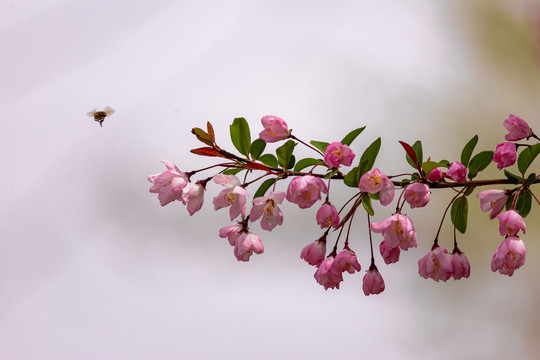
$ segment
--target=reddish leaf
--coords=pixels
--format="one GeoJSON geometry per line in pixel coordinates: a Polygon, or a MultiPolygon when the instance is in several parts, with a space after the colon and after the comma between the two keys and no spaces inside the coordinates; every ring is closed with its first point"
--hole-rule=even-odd
{"type": "Polygon", "coordinates": [[[399,141],[399,142],[403,147],[409,156],[416,166],[417,168],[419,167],[418,160],[414,151],[412,147],[408,144],[402,141],[399,141]]]}
{"type": "Polygon", "coordinates": [[[413,148],[408,144],[402,141],[400,141],[398,142],[402,145],[406,152],[414,163],[419,172],[419,174],[423,179],[424,177],[424,176],[416,155],[413,148]]]}
{"type": "Polygon", "coordinates": [[[261,170],[269,172],[272,172],[272,170],[268,167],[262,164],[258,163],[247,163],[242,165],[243,169],[244,168],[255,170],[261,170]]]}
{"type": "Polygon", "coordinates": [[[213,143],[214,141],[215,143],[215,135],[213,127],[210,122],[207,122],[207,131],[209,136],[213,143]]]}
{"type": "Polygon", "coordinates": [[[216,157],[226,157],[222,155],[215,149],[210,147],[201,147],[203,148],[199,148],[193,149],[191,151],[192,153],[203,156],[216,157]]]}

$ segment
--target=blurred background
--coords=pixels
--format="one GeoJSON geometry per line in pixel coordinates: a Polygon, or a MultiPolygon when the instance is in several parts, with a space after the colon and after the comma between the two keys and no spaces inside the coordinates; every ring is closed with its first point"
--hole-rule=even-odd
{"type": "MultiPolygon", "coordinates": [[[[284,224],[268,233],[254,223],[251,230],[261,236],[266,252],[247,263],[237,262],[227,240],[218,238],[218,229],[231,223],[226,209],[214,213],[211,200],[221,188],[209,183],[204,208],[192,218],[178,201],[162,209],[145,176],[165,170],[159,159],[166,158],[186,171],[212,164],[214,160],[195,156],[188,151],[201,145],[189,131],[212,121],[221,147],[232,149],[227,130],[234,117],[246,117],[254,137],[261,131],[260,117],[270,114],[282,117],[303,140],[339,141],[352,128],[368,125],[352,146],[357,155],[379,135],[384,140],[376,166],[393,175],[409,169],[398,141],[423,140],[425,158],[457,160],[466,141],[479,133],[478,150],[494,149],[506,132],[501,124],[511,112],[525,119],[536,130],[540,124],[540,2],[531,0],[389,1],[127,1],[5,0],[0,3],[0,95],[2,176],[0,180],[0,358],[10,359],[322,359],[352,356],[379,359],[539,359],[540,311],[538,205],[527,218],[527,263],[510,278],[490,271],[491,258],[501,241],[496,220],[490,222],[472,195],[468,232],[457,239],[472,264],[471,279],[438,283],[418,277],[417,262],[430,248],[442,213],[453,193],[434,190],[429,207],[407,211],[418,231],[418,248],[402,253],[400,263],[387,266],[377,258],[387,288],[381,295],[364,297],[361,278],[369,266],[369,241],[365,220],[356,219],[350,241],[364,269],[358,274],[346,275],[339,291],[325,291],[313,278],[314,269],[298,258],[302,247],[321,236],[315,221],[316,207],[302,211],[291,204],[283,204],[284,224]],[[108,105],[117,111],[100,126],[85,113],[108,105]]],[[[353,194],[352,189],[333,185],[333,202],[340,205],[353,194]]],[[[439,244],[452,248],[452,227],[445,225],[439,244]]],[[[376,207],[375,222],[389,217],[392,209],[376,207]]],[[[501,177],[493,164],[480,177],[501,177]]],[[[383,237],[373,234],[377,245],[383,237]]]]}

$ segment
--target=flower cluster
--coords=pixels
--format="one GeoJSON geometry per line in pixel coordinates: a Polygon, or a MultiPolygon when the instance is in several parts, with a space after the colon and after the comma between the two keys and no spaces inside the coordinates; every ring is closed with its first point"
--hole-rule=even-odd
{"type": "Polygon", "coordinates": [[[468,259],[458,246],[456,232],[466,232],[468,199],[476,187],[494,184],[514,184],[513,188],[503,190],[489,189],[477,194],[482,212],[490,212],[489,219],[499,219],[499,232],[504,238],[492,258],[491,269],[495,272],[512,276],[515,270],[524,265],[526,249],[518,234],[526,231],[525,218],[530,211],[533,198],[540,204],[531,189],[532,185],[540,182],[540,176],[526,171],[540,152],[540,139],[524,120],[512,114],[502,123],[508,132],[505,137],[506,142],[498,144],[494,151],[484,151],[473,154],[479,137],[473,137],[462,150],[460,161],[425,161],[421,143],[417,142],[412,146],[400,141],[407,155],[406,159],[415,171],[398,175],[388,175],[374,165],[381,144],[380,137],[367,147],[354,167],[356,156],[350,145],[366,127],[351,130],[341,141],[328,142],[312,141],[308,144],[294,135],[284,120],[276,116],[268,115],[261,118],[263,129],[256,140],[251,141],[249,126],[244,118],[236,118],[230,128],[231,139],[240,156],[222,149],[217,145],[213,128],[209,122],[206,131],[196,127],[192,131],[206,147],[191,149],[193,153],[227,160],[212,166],[189,172],[182,172],[174,163],[161,159],[167,170],[147,177],[151,183],[150,192],[156,194],[162,207],[177,200],[183,203],[191,216],[202,208],[207,185],[210,181],[220,189],[212,201],[214,210],[229,208],[230,225],[223,226],[219,231],[219,237],[227,239],[238,262],[248,262],[253,254],[263,254],[264,247],[259,236],[251,232],[249,227],[258,221],[262,230],[271,231],[284,223],[284,215],[280,207],[285,199],[300,209],[309,209],[320,201],[313,222],[325,232],[319,239],[304,246],[300,253],[300,258],[315,268],[314,279],[326,289],[339,289],[345,273],[353,274],[362,271],[359,259],[349,245],[351,229],[356,213],[363,208],[367,214],[371,261],[363,277],[362,289],[365,295],[380,294],[386,287],[375,260],[372,232],[383,235],[378,247],[381,258],[386,265],[398,263],[401,253],[418,247],[417,235],[413,222],[404,209],[405,204],[412,210],[429,206],[433,189],[452,188],[455,194],[444,212],[431,250],[418,260],[418,273],[423,278],[444,282],[452,278],[456,280],[470,277],[471,267],[468,259]],[[499,171],[517,163],[520,175],[503,170],[507,179],[486,181],[472,180],[492,162],[496,162],[499,171]],[[330,185],[337,181],[354,189],[355,193],[339,208],[330,199],[330,185]],[[454,227],[454,247],[452,253],[439,244],[439,235],[447,213],[454,227]],[[387,219],[373,223],[370,218],[375,214],[373,201],[387,207],[395,201],[396,208],[387,219]],[[293,152],[299,143],[316,152],[314,156],[297,160],[293,152]],[[197,181],[190,180],[196,173],[216,168],[221,168],[211,176],[197,181]],[[250,201],[248,187],[264,178],[250,201]],[[272,153],[265,153],[266,145],[285,141],[272,153]],[[338,234],[328,253],[327,244],[333,233],[338,234]],[[515,142],[531,138],[539,141],[532,145],[515,142]],[[252,179],[251,173],[261,171],[262,175],[252,179]],[[292,177],[285,190],[283,180],[292,177]],[[244,170],[243,181],[236,175],[244,170]],[[343,169],[352,166],[347,172],[343,169]]]}

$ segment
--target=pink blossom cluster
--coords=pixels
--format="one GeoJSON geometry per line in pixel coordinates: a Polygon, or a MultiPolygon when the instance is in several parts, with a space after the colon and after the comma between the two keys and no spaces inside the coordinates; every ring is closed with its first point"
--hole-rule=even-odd
{"type": "MultiPolygon", "coordinates": [[[[510,141],[518,141],[529,137],[533,135],[532,130],[526,121],[517,116],[510,114],[508,119],[503,122],[503,126],[509,131],[505,136],[505,140],[510,141]]],[[[497,168],[500,170],[515,164],[517,157],[517,144],[510,142],[497,144],[493,157],[493,161],[497,163],[497,168]]]]}
{"type": "Polygon", "coordinates": [[[508,200],[508,191],[491,189],[481,192],[477,196],[480,200],[480,204],[481,210],[485,212],[490,211],[490,219],[499,218],[499,232],[501,236],[505,236],[505,238],[501,243],[492,258],[491,267],[492,271],[507,275],[512,276],[514,271],[523,265],[525,261],[526,249],[524,243],[517,235],[520,230],[526,234],[526,225],[523,219],[518,212],[512,209],[502,213],[501,212],[504,208],[508,200]]]}
{"type": "Polygon", "coordinates": [[[430,278],[436,281],[446,281],[452,277],[454,280],[458,280],[462,278],[468,278],[470,275],[470,265],[466,256],[456,247],[451,255],[448,257],[448,250],[435,244],[431,251],[418,261],[419,275],[425,279],[430,278]]]}
{"type": "Polygon", "coordinates": [[[355,253],[347,244],[338,254],[335,249],[326,257],[326,234],[319,239],[307,245],[302,249],[300,257],[309,264],[317,267],[314,277],[319,284],[323,286],[326,290],[330,288],[335,288],[339,289],[340,284],[343,279],[343,273],[347,272],[351,274],[362,270],[355,253]]]}
{"type": "Polygon", "coordinates": [[[179,170],[177,166],[173,163],[164,159],[160,159],[168,169],[164,172],[148,176],[147,180],[153,184],[149,191],[152,193],[157,193],[161,206],[164,206],[176,200],[180,201],[187,206],[187,210],[191,216],[196,212],[201,209],[204,199],[205,183],[207,182],[202,181],[194,183],[190,182],[189,177],[183,172],[179,170]]]}

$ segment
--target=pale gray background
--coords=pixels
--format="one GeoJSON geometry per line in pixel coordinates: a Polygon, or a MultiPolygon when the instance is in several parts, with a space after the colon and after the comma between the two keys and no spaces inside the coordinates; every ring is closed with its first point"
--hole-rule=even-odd
{"type": "MultiPolygon", "coordinates": [[[[299,259],[300,249],[320,235],[314,220],[316,208],[303,211],[289,204],[283,206],[285,224],[270,233],[251,227],[263,240],[266,252],[247,263],[237,262],[227,241],[216,236],[219,228],[230,223],[227,211],[213,212],[210,199],[221,189],[210,183],[204,209],[191,218],[180,202],[161,208],[145,176],[164,170],[159,158],[167,158],[185,171],[213,163],[188,152],[199,145],[189,129],[213,122],[220,145],[229,148],[228,125],[239,115],[250,120],[253,135],[261,131],[260,118],[268,114],[282,116],[300,138],[334,141],[356,126],[368,125],[353,147],[357,153],[380,135],[384,140],[377,166],[390,174],[409,170],[397,140],[424,140],[424,150],[435,159],[457,160],[462,146],[475,134],[480,134],[479,149],[492,149],[506,134],[501,122],[512,112],[539,128],[540,7],[535,1],[119,1],[5,0],[0,3],[0,114],[1,118],[0,293],[0,359],[321,359],[350,357],[380,359],[538,359],[540,326],[539,247],[538,205],[527,220],[528,232],[523,238],[528,248],[527,264],[511,278],[490,272],[490,258],[501,240],[496,221],[490,222],[472,197],[470,230],[458,240],[472,263],[472,277],[467,280],[438,283],[417,276],[417,260],[429,250],[443,209],[452,194],[435,190],[429,208],[407,211],[417,225],[419,247],[403,253],[401,262],[387,267],[378,259],[387,288],[383,295],[364,297],[360,284],[369,260],[368,240],[364,218],[359,217],[353,228],[351,247],[356,250],[363,267],[361,274],[346,275],[340,291],[326,291],[313,280],[314,269],[299,259]],[[85,114],[88,110],[110,104],[117,112],[100,127],[85,114]]],[[[352,191],[335,185],[334,202],[343,202],[352,191]]],[[[447,225],[440,244],[451,248],[451,229],[447,225]]],[[[376,222],[390,216],[391,209],[376,208],[376,222]]],[[[484,177],[500,177],[493,164],[484,177]]]]}

